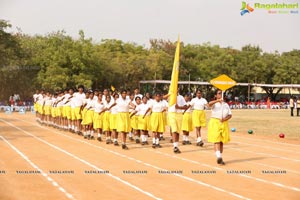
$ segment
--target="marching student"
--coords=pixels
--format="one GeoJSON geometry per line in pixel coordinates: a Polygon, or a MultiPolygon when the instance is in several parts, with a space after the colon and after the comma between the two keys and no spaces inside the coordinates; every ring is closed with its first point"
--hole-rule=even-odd
{"type": "MultiPolygon", "coordinates": [[[[97,134],[97,139],[98,141],[102,141],[101,134],[102,136],[103,120],[103,115],[105,111],[105,106],[102,101],[102,94],[100,94],[98,95],[98,99],[94,104],[94,112],[93,123],[93,127],[97,134]]],[[[91,136],[91,139],[94,139],[93,133],[91,136]]]]}
{"type": "Polygon", "coordinates": [[[111,115],[111,111],[110,107],[113,105],[114,101],[112,100],[110,95],[107,95],[104,102],[105,111],[103,117],[103,131],[106,136],[106,144],[110,144],[112,143],[111,136],[112,136],[111,133],[110,121],[111,115]]]}
{"type": "Polygon", "coordinates": [[[36,111],[36,119],[38,119],[38,103],[37,103],[39,95],[39,90],[36,90],[36,92],[33,96],[34,108],[35,113],[36,111]]]}
{"type": "MultiPolygon", "coordinates": [[[[135,140],[137,144],[140,143],[140,130],[138,128],[138,115],[136,110],[132,110],[130,113],[131,125],[131,127],[134,132],[135,138],[136,136],[135,140]]],[[[135,105],[136,107],[140,105],[141,103],[141,98],[138,96],[136,96],[135,99],[135,105]]]]}
{"type": "Polygon", "coordinates": [[[115,93],[113,96],[112,103],[112,105],[107,109],[111,111],[109,122],[110,122],[110,128],[112,131],[113,142],[115,146],[117,146],[119,145],[118,140],[117,124],[118,110],[118,105],[116,105],[116,102],[119,98],[119,94],[115,93]]]}
{"type": "Polygon", "coordinates": [[[73,129],[75,133],[80,134],[81,129],[82,129],[81,125],[82,117],[81,108],[83,104],[84,99],[86,98],[86,94],[84,92],[84,87],[83,85],[79,85],[78,88],[78,92],[75,92],[73,95],[72,102],[73,106],[72,115],[72,129],[73,129]]]}
{"type": "Polygon", "coordinates": [[[168,111],[168,115],[170,126],[171,131],[172,135],[172,138],[174,149],[173,148],[174,153],[181,153],[181,152],[178,147],[179,138],[179,134],[180,134],[182,130],[182,126],[183,110],[185,110],[187,107],[185,100],[183,96],[178,94],[177,97],[177,103],[171,106],[169,106],[168,111]]]}
{"type": "Polygon", "coordinates": [[[64,95],[63,91],[59,91],[57,99],[55,103],[55,105],[57,109],[57,123],[59,128],[62,129],[63,129],[63,105],[64,105],[63,103],[64,95]]]}
{"type": "Polygon", "coordinates": [[[87,127],[88,126],[86,122],[86,119],[87,107],[86,107],[88,102],[91,100],[89,100],[90,92],[92,91],[87,91],[85,94],[85,99],[83,100],[83,104],[80,109],[81,110],[82,118],[81,124],[83,133],[81,132],[78,133],[78,135],[82,135],[84,136],[86,135],[87,127]]]}
{"type": "Polygon", "coordinates": [[[205,127],[206,125],[206,118],[205,107],[207,107],[208,103],[206,99],[202,97],[202,92],[199,88],[196,92],[196,97],[192,99],[192,100],[189,104],[191,105],[193,109],[192,116],[192,123],[196,130],[197,142],[197,146],[198,146],[202,147],[204,144],[201,137],[201,127],[205,127]]]}
{"type": "Polygon", "coordinates": [[[126,90],[122,90],[120,98],[115,101],[117,102],[113,104],[113,106],[117,106],[117,113],[118,111],[117,120],[117,131],[121,133],[122,135],[122,149],[127,150],[128,150],[128,148],[126,144],[126,136],[130,131],[131,130],[129,114],[129,110],[131,107],[135,107],[135,105],[131,103],[131,100],[127,98],[126,99],[127,92],[126,90]]]}
{"type": "Polygon", "coordinates": [[[44,117],[45,124],[49,126],[51,121],[51,114],[52,98],[52,94],[49,94],[51,93],[47,91],[45,96],[44,99],[44,104],[43,104],[45,119],[44,117]]]}
{"type": "Polygon", "coordinates": [[[152,148],[160,148],[162,147],[159,142],[160,134],[164,132],[165,131],[164,114],[164,113],[166,110],[165,106],[161,99],[161,95],[160,93],[156,93],[155,96],[155,100],[153,101],[152,102],[149,108],[144,115],[145,117],[149,111],[151,111],[150,124],[150,129],[152,132],[153,136],[152,140],[153,140],[152,144],[152,148]]]}
{"type": "MultiPolygon", "coordinates": [[[[192,120],[191,107],[189,106],[184,110],[183,115],[182,126],[183,136],[183,140],[182,144],[184,145],[188,145],[192,143],[189,140],[189,132],[193,131],[192,120]]],[[[191,103],[190,102],[190,95],[185,93],[184,98],[187,104],[191,103]]]]}
{"type": "Polygon", "coordinates": [[[142,145],[148,145],[148,132],[150,128],[149,126],[150,120],[150,116],[149,111],[147,114],[147,110],[150,108],[147,97],[145,95],[142,99],[142,103],[137,106],[136,109],[138,117],[138,130],[140,130],[141,134],[142,145]]]}
{"type": "MultiPolygon", "coordinates": [[[[132,126],[132,125],[135,126],[136,122],[135,123],[136,119],[134,116],[134,118],[130,118],[131,129],[128,135],[129,136],[129,140],[132,141],[134,141],[133,137],[134,129],[132,126]]],[[[136,106],[135,96],[132,92],[131,94],[130,91],[131,90],[127,90],[127,95],[129,94],[129,98],[131,103],[132,103],[136,106]],[[129,91],[129,93],[128,92],[129,91]]],[[[134,109],[135,108],[131,107],[129,109],[129,114],[133,113],[134,109]]]]}
{"type": "Polygon", "coordinates": [[[222,158],[223,148],[224,144],[230,141],[230,137],[229,130],[228,120],[231,119],[232,115],[231,111],[228,104],[223,101],[222,96],[222,90],[218,89],[215,94],[215,100],[209,102],[209,106],[211,107],[212,114],[211,112],[211,117],[208,124],[208,142],[214,143],[214,148],[217,159],[217,163],[221,165],[225,165],[225,163],[222,158]]]}
{"type": "Polygon", "coordinates": [[[54,93],[51,100],[52,100],[51,109],[51,116],[52,120],[51,121],[51,125],[56,128],[57,126],[57,108],[55,104],[57,100],[58,94],[56,93],[54,93]]]}
{"type": "Polygon", "coordinates": [[[86,126],[84,134],[84,139],[90,139],[91,135],[92,137],[94,133],[93,126],[94,110],[95,106],[94,93],[93,91],[89,91],[89,98],[85,106],[86,110],[84,124],[86,126]]]}

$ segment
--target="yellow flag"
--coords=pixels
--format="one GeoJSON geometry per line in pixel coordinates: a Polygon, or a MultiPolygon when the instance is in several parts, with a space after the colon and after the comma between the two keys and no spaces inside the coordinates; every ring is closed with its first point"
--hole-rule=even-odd
{"type": "Polygon", "coordinates": [[[112,84],[111,86],[111,89],[114,93],[115,89],[115,88],[112,84]]]}
{"type": "Polygon", "coordinates": [[[169,89],[169,96],[170,94],[169,102],[169,106],[176,104],[177,100],[178,82],[179,71],[180,59],[180,39],[178,36],[178,38],[175,55],[172,72],[170,88],[169,89]]]}

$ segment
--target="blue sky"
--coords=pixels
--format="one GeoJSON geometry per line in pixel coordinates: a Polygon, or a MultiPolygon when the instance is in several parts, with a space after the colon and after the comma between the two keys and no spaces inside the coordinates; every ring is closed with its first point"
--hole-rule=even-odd
{"type": "Polygon", "coordinates": [[[256,9],[252,13],[248,13],[243,16],[240,15],[240,9],[243,1],[237,0],[162,0],[87,0],[83,1],[73,0],[0,0],[0,18],[10,21],[14,27],[19,27],[24,32],[32,35],[37,34],[44,34],[63,29],[70,35],[76,38],[80,29],[84,30],[86,37],[92,37],[97,43],[103,39],[120,39],[127,42],[134,42],[142,45],[149,46],[149,39],[168,39],[172,41],[176,40],[179,33],[184,43],[201,44],[208,42],[212,44],[217,44],[223,47],[231,47],[239,49],[246,44],[259,45],[265,52],[273,52],[277,50],[280,52],[289,51],[293,49],[300,49],[300,0],[280,0],[276,1],[264,0],[248,0],[246,2],[253,6],[255,2],[264,3],[299,3],[298,14],[269,14],[266,10],[256,9]]]}

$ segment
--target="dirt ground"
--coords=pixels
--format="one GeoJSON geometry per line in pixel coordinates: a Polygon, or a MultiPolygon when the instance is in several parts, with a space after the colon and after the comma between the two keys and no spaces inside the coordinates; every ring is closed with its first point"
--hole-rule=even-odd
{"type": "MultiPolygon", "coordinates": [[[[226,166],[219,166],[216,162],[212,144],[205,143],[204,147],[196,147],[195,142],[195,134],[191,133],[192,145],[180,145],[181,154],[173,154],[172,145],[169,141],[169,133],[165,133],[166,140],[161,142],[162,148],[153,150],[150,146],[142,146],[133,142],[128,143],[129,151],[94,140],[85,140],[80,136],[50,127],[39,125],[35,120],[35,115],[31,113],[21,114],[17,113],[9,114],[0,113],[0,200],[77,199],[118,199],[122,200],[129,199],[248,199],[281,199],[296,200],[300,199],[300,117],[289,117],[289,110],[234,110],[230,126],[236,128],[237,132],[231,133],[231,142],[225,145],[223,156],[226,166]],[[287,136],[283,139],[277,136],[281,132],[287,136]],[[248,129],[253,129],[254,135],[247,134],[248,129]]],[[[207,129],[203,128],[202,133],[205,142],[207,129]]]]}

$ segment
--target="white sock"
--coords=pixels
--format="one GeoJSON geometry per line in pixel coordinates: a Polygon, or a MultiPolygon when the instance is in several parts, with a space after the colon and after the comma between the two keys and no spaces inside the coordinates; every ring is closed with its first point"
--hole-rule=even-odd
{"type": "Polygon", "coordinates": [[[221,155],[220,151],[216,151],[216,157],[218,158],[222,158],[222,153],[221,155]]]}
{"type": "Polygon", "coordinates": [[[74,124],[73,126],[72,124],[72,130],[76,129],[75,128],[74,124]]]}
{"type": "Polygon", "coordinates": [[[116,140],[118,139],[113,139],[114,142],[118,141],[116,140]]]}
{"type": "Polygon", "coordinates": [[[184,141],[188,140],[186,139],[186,135],[183,135],[183,141],[184,141]]]}
{"type": "Polygon", "coordinates": [[[173,144],[174,148],[177,147],[178,147],[178,142],[174,142],[173,144]]]}
{"type": "Polygon", "coordinates": [[[159,144],[159,138],[156,139],[156,144],[159,144]]]}
{"type": "Polygon", "coordinates": [[[139,139],[139,136],[135,136],[136,139],[139,139]]]}
{"type": "Polygon", "coordinates": [[[148,135],[144,135],[144,139],[145,137],[144,141],[146,142],[148,139],[148,135]]]}
{"type": "Polygon", "coordinates": [[[132,132],[129,132],[129,137],[132,137],[132,132]]]}
{"type": "Polygon", "coordinates": [[[91,131],[89,129],[87,132],[88,137],[91,133],[91,131]]]}
{"type": "Polygon", "coordinates": [[[101,134],[99,133],[97,134],[98,138],[101,138],[101,134]]]}
{"type": "Polygon", "coordinates": [[[197,142],[201,142],[202,141],[201,137],[198,137],[197,140],[197,142]]]}
{"type": "Polygon", "coordinates": [[[189,136],[186,136],[186,140],[184,141],[189,141],[189,136]]]}
{"type": "Polygon", "coordinates": [[[145,140],[145,136],[143,135],[141,135],[141,139],[143,143],[145,140]]]}
{"type": "Polygon", "coordinates": [[[83,134],[85,137],[87,135],[86,131],[84,131],[83,134]]]}
{"type": "Polygon", "coordinates": [[[94,131],[92,130],[91,132],[91,136],[94,136],[94,131]]]}
{"type": "Polygon", "coordinates": [[[153,143],[154,145],[156,141],[154,137],[153,138],[153,143]]]}
{"type": "Polygon", "coordinates": [[[71,125],[68,125],[68,128],[71,129],[71,125]]]}
{"type": "Polygon", "coordinates": [[[160,134],[160,137],[163,137],[163,134],[160,134]]]}

